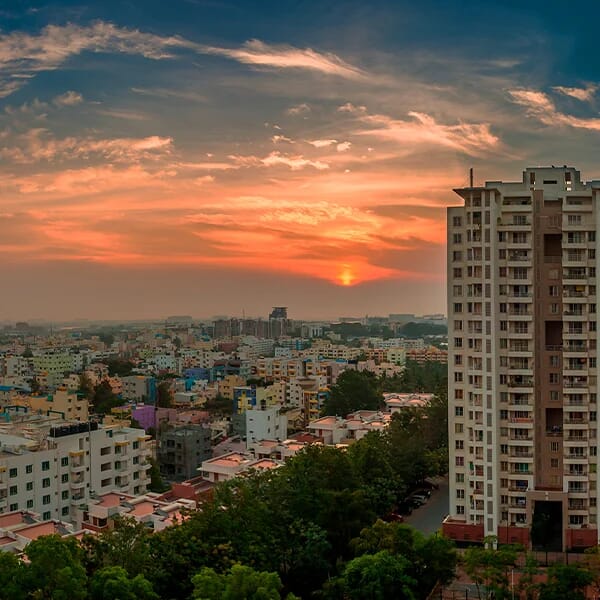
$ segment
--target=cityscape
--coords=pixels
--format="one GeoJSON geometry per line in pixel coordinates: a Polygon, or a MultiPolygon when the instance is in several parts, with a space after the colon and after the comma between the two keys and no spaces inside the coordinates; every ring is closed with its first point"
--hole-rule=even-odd
{"type": "Polygon", "coordinates": [[[0,9],[0,600],[300,600],[591,600],[600,597],[600,530],[598,522],[597,271],[600,252],[600,58],[595,45],[598,7],[585,2],[580,10],[555,2],[356,2],[216,0],[73,1],[5,0],[0,9]]]}

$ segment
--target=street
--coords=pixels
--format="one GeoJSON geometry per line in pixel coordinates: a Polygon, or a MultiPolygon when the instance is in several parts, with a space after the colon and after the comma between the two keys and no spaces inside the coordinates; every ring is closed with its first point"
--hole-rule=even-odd
{"type": "Polygon", "coordinates": [[[411,515],[405,517],[405,522],[425,534],[432,534],[440,529],[443,520],[449,512],[449,504],[448,481],[447,477],[439,480],[439,490],[432,490],[431,497],[426,504],[418,508],[414,509],[411,515]]]}

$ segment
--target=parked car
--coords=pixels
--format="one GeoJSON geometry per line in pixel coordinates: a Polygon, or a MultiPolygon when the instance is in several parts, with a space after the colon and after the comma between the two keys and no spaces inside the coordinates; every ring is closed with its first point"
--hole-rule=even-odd
{"type": "Polygon", "coordinates": [[[432,497],[431,496],[431,490],[429,489],[418,489],[413,492],[413,494],[424,496],[425,496],[428,498],[432,497]]]}
{"type": "Polygon", "coordinates": [[[410,497],[413,503],[418,503],[418,506],[425,504],[429,498],[428,497],[427,495],[421,494],[412,494],[410,497]]]}
{"type": "Polygon", "coordinates": [[[383,520],[387,522],[400,522],[400,523],[404,522],[404,517],[398,513],[392,512],[385,516],[383,520]]]}

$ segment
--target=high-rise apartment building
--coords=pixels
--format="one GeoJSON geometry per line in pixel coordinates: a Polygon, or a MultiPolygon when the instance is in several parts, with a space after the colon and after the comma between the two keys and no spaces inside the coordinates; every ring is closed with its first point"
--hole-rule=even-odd
{"type": "Polygon", "coordinates": [[[598,472],[597,467],[598,430],[597,409],[597,236],[600,229],[600,181],[582,182],[578,171],[568,167],[526,168],[521,182],[489,181],[484,186],[455,189],[464,204],[448,209],[449,436],[450,452],[450,514],[443,524],[445,533],[457,540],[480,540],[489,535],[498,536],[500,542],[516,542],[560,550],[598,544],[597,505],[598,472]]]}

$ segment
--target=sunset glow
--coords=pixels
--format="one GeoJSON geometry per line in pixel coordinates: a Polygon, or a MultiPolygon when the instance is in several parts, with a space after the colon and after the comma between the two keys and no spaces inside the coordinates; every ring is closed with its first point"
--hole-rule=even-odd
{"type": "MultiPolygon", "coordinates": [[[[517,172],[528,162],[552,164],[567,133],[572,145],[564,158],[592,175],[600,121],[597,111],[598,86],[588,77],[550,75],[559,56],[548,51],[534,79],[524,65],[534,54],[534,47],[513,47],[507,40],[491,48],[477,26],[471,30],[472,48],[459,54],[451,29],[463,21],[449,8],[421,6],[418,19],[408,5],[349,3],[326,13],[316,1],[269,10],[238,3],[225,7],[177,0],[163,21],[164,3],[151,0],[138,6],[72,11],[69,3],[55,5],[51,21],[48,11],[22,9],[10,14],[0,36],[0,213],[1,274],[9,279],[23,273],[25,303],[3,298],[5,314],[61,314],[68,309],[51,298],[42,306],[33,281],[70,287],[73,268],[81,275],[73,302],[81,316],[99,310],[113,317],[108,303],[127,281],[140,281],[136,289],[146,300],[148,314],[164,304],[152,304],[157,288],[175,272],[182,273],[178,289],[196,285],[193,293],[171,296],[164,312],[262,311],[264,303],[296,304],[307,316],[328,313],[332,297],[351,312],[365,313],[373,296],[381,298],[381,311],[400,312],[416,299],[426,313],[444,311],[445,207],[456,202],[451,189],[467,184],[469,167],[474,167],[476,182],[517,172]],[[238,290],[240,272],[262,282],[258,288],[238,290]],[[223,22],[246,24],[229,31],[223,22]],[[416,46],[402,30],[420,38],[416,46]],[[206,287],[224,292],[220,294],[203,294],[206,287]],[[100,279],[107,282],[100,292],[94,288],[100,279]]],[[[484,22],[501,26],[504,15],[491,9],[484,22]]],[[[540,26],[536,40],[551,40],[553,34],[540,26]]],[[[141,311],[132,299],[123,314],[141,311]]]]}

